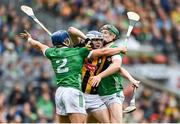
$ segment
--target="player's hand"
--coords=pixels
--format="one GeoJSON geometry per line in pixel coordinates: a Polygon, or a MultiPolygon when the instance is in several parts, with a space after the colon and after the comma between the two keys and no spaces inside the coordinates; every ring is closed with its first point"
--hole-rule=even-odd
{"type": "Polygon", "coordinates": [[[93,43],[91,42],[93,41],[88,41],[88,42],[85,46],[89,49],[93,49],[94,47],[93,43]]]}
{"type": "Polygon", "coordinates": [[[125,46],[121,46],[120,49],[121,49],[121,53],[126,54],[127,52],[127,47],[125,46]]]}
{"type": "Polygon", "coordinates": [[[133,85],[137,88],[139,87],[139,85],[140,81],[134,80],[132,81],[131,81],[133,85]]]}
{"type": "Polygon", "coordinates": [[[90,38],[86,38],[84,42],[86,45],[85,45],[89,50],[90,48],[90,50],[94,48],[94,46],[90,38]]]}
{"type": "Polygon", "coordinates": [[[101,77],[97,75],[98,76],[94,76],[90,78],[91,80],[91,86],[93,87],[97,87],[99,84],[101,80],[101,77]]]}
{"type": "Polygon", "coordinates": [[[89,40],[90,41],[92,40],[89,38],[87,38],[84,40],[85,44],[88,44],[89,40]]]}
{"type": "Polygon", "coordinates": [[[25,29],[24,32],[25,33],[20,33],[20,37],[25,38],[23,39],[29,40],[27,39],[32,37],[31,36],[25,29]]]}

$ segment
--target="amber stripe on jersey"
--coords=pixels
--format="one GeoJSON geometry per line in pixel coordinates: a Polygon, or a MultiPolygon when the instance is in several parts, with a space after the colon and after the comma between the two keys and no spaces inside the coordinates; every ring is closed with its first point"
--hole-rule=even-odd
{"type": "Polygon", "coordinates": [[[94,70],[94,71],[86,69],[85,62],[82,69],[82,90],[84,93],[97,94],[97,88],[91,87],[91,84],[90,77],[94,76],[98,74],[100,74],[98,73],[102,71],[101,70],[103,67],[103,65],[105,61],[105,57],[101,57],[97,58],[92,59],[94,60],[86,60],[88,59],[84,60],[87,62],[88,61],[89,64],[91,64],[97,68],[94,70]]]}

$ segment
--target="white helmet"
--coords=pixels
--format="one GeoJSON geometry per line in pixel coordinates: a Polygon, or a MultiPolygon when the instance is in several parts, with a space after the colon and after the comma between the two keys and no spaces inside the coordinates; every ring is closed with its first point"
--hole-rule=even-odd
{"type": "Polygon", "coordinates": [[[98,39],[103,40],[103,36],[102,33],[101,33],[97,31],[96,31],[92,30],[94,31],[89,31],[86,35],[87,38],[92,39],[98,39]]]}

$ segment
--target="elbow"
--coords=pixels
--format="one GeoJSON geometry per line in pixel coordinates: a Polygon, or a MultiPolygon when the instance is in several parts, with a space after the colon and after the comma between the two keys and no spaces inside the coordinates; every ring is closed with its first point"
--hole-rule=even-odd
{"type": "Polygon", "coordinates": [[[118,62],[118,64],[116,64],[116,67],[118,71],[121,71],[121,66],[118,62]]]}
{"type": "Polygon", "coordinates": [[[120,63],[120,71],[123,72],[124,72],[124,69],[121,65],[120,63]]]}
{"type": "Polygon", "coordinates": [[[74,27],[69,27],[68,29],[68,33],[71,33],[69,34],[73,33],[74,27]]]}
{"type": "Polygon", "coordinates": [[[119,73],[120,68],[118,67],[120,66],[115,66],[113,70],[114,70],[114,71],[119,73]]]}
{"type": "Polygon", "coordinates": [[[114,62],[114,64],[116,68],[117,71],[122,72],[121,61],[117,60],[119,61],[114,62]]]}
{"type": "Polygon", "coordinates": [[[121,67],[119,68],[119,72],[122,76],[123,74],[122,71],[123,73],[123,68],[121,67]]]}
{"type": "Polygon", "coordinates": [[[118,63],[114,63],[114,69],[119,72],[121,71],[121,65],[118,63]]]}

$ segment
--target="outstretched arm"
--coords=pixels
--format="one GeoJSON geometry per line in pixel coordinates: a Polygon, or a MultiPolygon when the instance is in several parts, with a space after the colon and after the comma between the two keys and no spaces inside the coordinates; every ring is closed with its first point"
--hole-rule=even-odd
{"type": "Polygon", "coordinates": [[[95,85],[97,87],[99,84],[102,78],[106,77],[113,74],[118,71],[119,71],[121,66],[122,60],[121,56],[119,55],[114,55],[112,58],[112,63],[107,69],[100,73],[98,75],[91,78],[92,80],[91,86],[92,84],[93,88],[95,85]]]}
{"type": "Polygon", "coordinates": [[[92,50],[90,55],[87,57],[91,58],[103,56],[110,56],[120,53],[120,52],[125,53],[127,52],[127,47],[121,46],[122,47],[110,48],[104,48],[93,50],[92,50]]]}
{"type": "Polygon", "coordinates": [[[48,46],[43,44],[38,41],[37,41],[30,37],[32,36],[25,30],[25,32],[24,33],[20,33],[20,36],[28,41],[28,42],[31,46],[37,50],[38,50],[44,53],[47,48],[50,48],[48,46]]]}
{"type": "Polygon", "coordinates": [[[139,85],[140,81],[135,80],[130,74],[127,70],[122,67],[120,67],[120,75],[121,75],[131,82],[134,86],[138,87],[139,85]]]}

